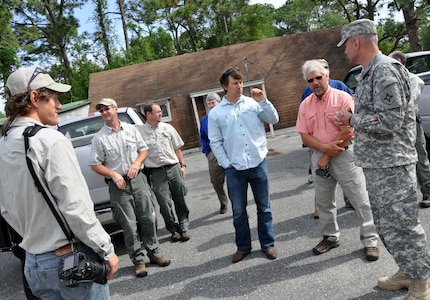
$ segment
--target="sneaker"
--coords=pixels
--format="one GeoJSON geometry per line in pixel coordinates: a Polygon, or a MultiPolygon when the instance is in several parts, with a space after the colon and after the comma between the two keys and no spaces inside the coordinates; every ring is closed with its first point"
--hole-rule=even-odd
{"type": "Polygon", "coordinates": [[[225,204],[221,204],[220,209],[220,214],[225,214],[227,211],[227,205],[225,204]]]}
{"type": "Polygon", "coordinates": [[[170,265],[171,260],[163,256],[159,256],[161,257],[154,257],[150,259],[150,263],[152,264],[156,264],[160,266],[161,267],[165,267],[169,265],[170,265]]]}
{"type": "Polygon", "coordinates": [[[175,232],[171,234],[171,241],[173,242],[177,242],[181,240],[181,235],[177,232],[175,232]]]}
{"type": "Polygon", "coordinates": [[[186,242],[186,241],[190,240],[191,236],[190,235],[187,231],[185,231],[181,233],[181,240],[182,242],[186,242]]]}
{"type": "Polygon", "coordinates": [[[135,266],[135,273],[136,277],[143,277],[147,276],[147,273],[145,264],[140,264],[135,266]]]}
{"type": "Polygon", "coordinates": [[[365,256],[366,260],[369,261],[375,261],[379,259],[379,250],[376,246],[374,247],[366,247],[364,248],[365,256]]]}
{"type": "Polygon", "coordinates": [[[319,255],[327,252],[333,248],[335,248],[339,246],[339,242],[333,242],[329,240],[328,241],[328,236],[324,236],[322,241],[314,248],[312,250],[315,255],[319,255]]]}
{"type": "Polygon", "coordinates": [[[424,199],[419,203],[421,208],[429,208],[430,206],[430,199],[426,198],[427,199],[424,199]]]}
{"type": "Polygon", "coordinates": [[[392,276],[379,278],[377,283],[378,287],[384,290],[397,290],[405,288],[408,289],[411,284],[411,278],[405,276],[404,272],[399,269],[398,272],[393,275],[392,276]]]}

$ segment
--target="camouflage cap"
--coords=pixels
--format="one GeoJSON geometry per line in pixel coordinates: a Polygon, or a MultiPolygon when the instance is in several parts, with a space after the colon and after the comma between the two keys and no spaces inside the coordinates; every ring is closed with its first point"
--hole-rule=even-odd
{"type": "Polygon", "coordinates": [[[376,25],[372,20],[366,19],[360,19],[346,25],[342,28],[341,33],[342,38],[341,41],[337,44],[337,48],[343,45],[347,39],[348,39],[352,37],[364,35],[377,35],[377,30],[376,25]]]}

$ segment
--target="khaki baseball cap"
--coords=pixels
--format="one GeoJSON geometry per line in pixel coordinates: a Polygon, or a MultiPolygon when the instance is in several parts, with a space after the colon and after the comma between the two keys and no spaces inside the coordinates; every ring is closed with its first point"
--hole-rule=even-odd
{"type": "Polygon", "coordinates": [[[26,68],[17,70],[10,75],[7,80],[5,86],[8,88],[11,95],[12,96],[28,92],[28,88],[31,90],[36,90],[41,88],[45,88],[61,93],[67,92],[71,89],[70,85],[55,82],[49,74],[43,73],[37,68],[26,68]]]}
{"type": "Polygon", "coordinates": [[[98,110],[100,107],[100,105],[110,106],[112,107],[116,107],[117,105],[116,101],[110,98],[102,98],[98,103],[96,106],[96,110],[98,110]]]}
{"type": "Polygon", "coordinates": [[[377,35],[377,30],[376,25],[373,20],[365,19],[359,19],[344,26],[341,31],[341,41],[337,44],[337,48],[343,45],[347,39],[351,38],[352,37],[364,35],[377,35]]]}

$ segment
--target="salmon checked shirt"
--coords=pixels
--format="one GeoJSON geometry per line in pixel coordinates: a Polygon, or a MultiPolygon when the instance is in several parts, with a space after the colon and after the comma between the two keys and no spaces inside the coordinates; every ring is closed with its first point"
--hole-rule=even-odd
{"type": "Polygon", "coordinates": [[[299,108],[295,131],[299,133],[306,133],[316,138],[323,143],[333,142],[341,130],[340,127],[334,124],[333,119],[335,113],[343,109],[347,109],[353,110],[354,106],[354,100],[352,96],[345,92],[329,87],[321,99],[320,99],[313,93],[302,102],[299,108]]]}

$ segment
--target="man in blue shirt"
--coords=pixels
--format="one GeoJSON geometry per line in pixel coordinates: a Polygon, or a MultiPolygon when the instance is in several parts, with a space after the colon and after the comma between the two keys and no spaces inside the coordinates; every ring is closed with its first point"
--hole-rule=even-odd
{"type": "Polygon", "coordinates": [[[258,232],[261,248],[267,258],[272,259],[277,259],[277,252],[274,246],[274,232],[272,222],[272,215],[270,203],[268,175],[266,160],[267,150],[266,134],[263,122],[275,124],[279,121],[279,116],[274,106],[266,97],[263,91],[254,87],[251,92],[252,98],[243,95],[243,78],[240,72],[235,68],[228,68],[220,78],[220,83],[226,93],[220,104],[210,111],[208,124],[211,146],[220,166],[226,169],[227,187],[232,206],[237,252],[233,255],[232,262],[235,263],[243,260],[245,256],[251,252],[251,237],[246,207],[248,184],[251,186],[257,208],[258,226],[258,232]]]}
{"type": "MultiPolygon", "coordinates": [[[[220,166],[219,165],[217,160],[211,149],[208,134],[208,114],[202,118],[200,125],[200,140],[202,147],[202,151],[206,156],[208,160],[208,166],[211,182],[217,194],[218,198],[220,202],[220,214],[225,214],[227,211],[228,199],[226,193],[224,189],[225,175],[225,169],[220,166]]],[[[213,108],[221,102],[220,96],[214,92],[210,92],[206,97],[206,102],[210,111],[213,108]]]]}

